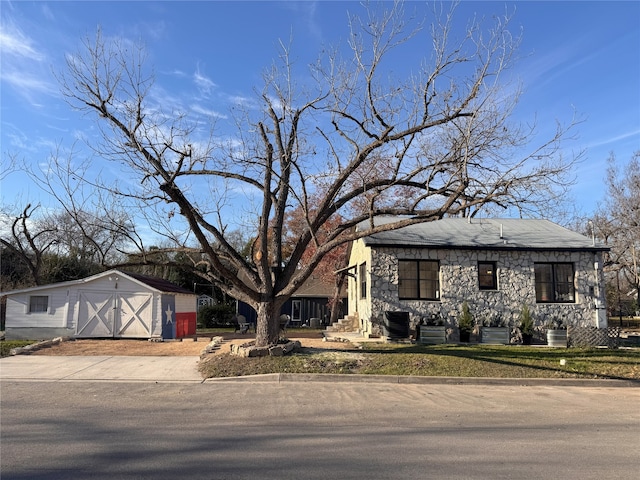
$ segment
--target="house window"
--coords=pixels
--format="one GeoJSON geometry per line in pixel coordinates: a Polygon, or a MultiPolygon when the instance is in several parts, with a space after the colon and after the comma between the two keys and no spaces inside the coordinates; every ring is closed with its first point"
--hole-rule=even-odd
{"type": "Polygon", "coordinates": [[[536,300],[539,303],[571,303],[575,302],[574,272],[574,266],[570,263],[537,263],[534,265],[535,271],[535,278],[536,300]]]}
{"type": "Polygon", "coordinates": [[[479,290],[497,290],[497,281],[496,262],[478,262],[478,272],[479,290]]]}
{"type": "Polygon", "coordinates": [[[358,275],[360,287],[360,297],[361,299],[365,299],[367,295],[366,293],[367,291],[366,265],[366,264],[367,263],[364,263],[359,266],[359,271],[358,275]]]}
{"type": "Polygon", "coordinates": [[[435,300],[439,299],[439,261],[426,261],[400,260],[398,268],[399,294],[399,299],[412,299],[435,300]]]}
{"type": "Polygon", "coordinates": [[[48,296],[29,296],[29,313],[42,313],[48,311],[48,296]]]}
{"type": "Polygon", "coordinates": [[[302,304],[301,300],[292,300],[292,313],[291,320],[294,322],[301,322],[302,318],[302,314],[301,312],[302,308],[302,304]]]}

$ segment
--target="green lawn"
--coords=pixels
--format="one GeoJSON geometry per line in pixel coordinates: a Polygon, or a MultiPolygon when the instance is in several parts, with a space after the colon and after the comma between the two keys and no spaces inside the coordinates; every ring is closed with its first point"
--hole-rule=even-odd
{"type": "Polygon", "coordinates": [[[326,373],[437,376],[520,378],[600,378],[640,380],[640,349],[629,350],[585,349],[555,349],[544,347],[500,346],[486,345],[456,346],[452,345],[434,346],[390,344],[368,344],[362,349],[347,351],[326,351],[322,352],[306,350],[284,357],[241,358],[226,354],[211,357],[200,366],[206,377],[218,377],[273,373],[326,373]]]}
{"type": "MultiPolygon", "coordinates": [[[[598,378],[640,380],[640,349],[606,349],[560,348],[489,345],[442,345],[432,346],[409,344],[381,343],[366,343],[362,349],[321,351],[308,349],[283,357],[243,358],[225,354],[210,357],[201,364],[201,369],[207,377],[221,377],[273,373],[319,373],[475,377],[518,378],[598,378]]],[[[0,341],[0,353],[2,357],[8,356],[11,349],[33,343],[29,341],[0,341]]]]}

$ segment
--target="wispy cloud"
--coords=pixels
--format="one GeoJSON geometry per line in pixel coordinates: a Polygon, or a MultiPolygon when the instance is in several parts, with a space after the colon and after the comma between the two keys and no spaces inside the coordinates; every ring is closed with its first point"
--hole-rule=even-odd
{"type": "MultiPolygon", "coordinates": [[[[32,142],[28,139],[26,135],[21,132],[17,131],[11,131],[6,133],[5,134],[9,145],[4,145],[4,148],[24,152],[33,152],[36,150],[32,142]]],[[[3,123],[3,129],[7,129],[13,127],[3,123]]]]}
{"type": "Polygon", "coordinates": [[[305,2],[284,2],[279,4],[285,9],[293,12],[300,17],[296,23],[303,25],[307,33],[314,37],[319,41],[323,41],[323,31],[317,19],[317,1],[307,1],[305,2]]]}
{"type": "Polygon", "coordinates": [[[39,107],[42,106],[31,97],[34,92],[46,93],[51,94],[55,92],[54,85],[50,82],[35,75],[30,72],[18,71],[12,68],[7,68],[5,65],[0,76],[3,82],[10,84],[13,88],[22,93],[23,96],[30,98],[33,106],[39,107]]]}
{"type": "Polygon", "coordinates": [[[49,22],[53,22],[57,20],[56,19],[55,15],[51,9],[50,8],[48,4],[44,3],[42,3],[41,7],[41,11],[43,15],[49,22]]]}
{"type": "Polygon", "coordinates": [[[183,71],[178,69],[174,69],[174,70],[166,72],[164,72],[168,75],[175,76],[181,78],[186,77],[188,76],[186,72],[183,71]]]}
{"type": "Polygon", "coordinates": [[[257,108],[257,105],[255,99],[250,97],[237,95],[230,95],[228,98],[229,103],[236,106],[246,108],[257,108]]]}
{"type": "Polygon", "coordinates": [[[0,49],[2,56],[2,68],[0,72],[0,81],[10,87],[29,102],[34,107],[42,106],[36,99],[37,94],[55,95],[58,91],[57,87],[45,70],[47,63],[47,55],[37,47],[36,43],[19,28],[11,22],[3,21],[0,33],[0,49]]]}
{"type": "Polygon", "coordinates": [[[2,52],[3,56],[9,55],[14,57],[23,58],[39,61],[45,58],[43,54],[36,50],[32,40],[23,33],[20,29],[15,26],[10,24],[2,23],[2,31],[0,31],[0,49],[2,52]]]}
{"type": "Polygon", "coordinates": [[[216,111],[215,110],[207,109],[201,106],[202,105],[193,104],[190,108],[192,112],[209,117],[225,119],[227,118],[227,116],[216,111]]]}
{"type": "Polygon", "coordinates": [[[640,129],[636,129],[622,134],[606,138],[600,139],[594,142],[588,144],[588,148],[594,148],[618,142],[634,137],[640,137],[640,129]]]}
{"type": "Polygon", "coordinates": [[[203,74],[200,70],[200,66],[198,65],[193,75],[193,79],[196,85],[200,91],[203,95],[209,95],[216,85],[212,80],[203,74]]]}

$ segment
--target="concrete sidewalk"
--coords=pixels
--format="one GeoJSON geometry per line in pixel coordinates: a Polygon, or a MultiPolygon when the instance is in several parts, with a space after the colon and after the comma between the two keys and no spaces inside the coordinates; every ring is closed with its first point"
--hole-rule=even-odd
{"type": "Polygon", "coordinates": [[[203,379],[197,368],[199,356],[37,356],[19,355],[0,359],[0,381],[10,380],[31,381],[89,381],[183,383],[202,383],[203,379]]]}

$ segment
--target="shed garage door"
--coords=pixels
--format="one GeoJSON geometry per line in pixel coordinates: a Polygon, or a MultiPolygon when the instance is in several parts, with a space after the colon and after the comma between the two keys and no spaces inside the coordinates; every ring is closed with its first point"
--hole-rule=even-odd
{"type": "Polygon", "coordinates": [[[124,338],[147,338],[151,336],[152,324],[152,294],[131,292],[108,293],[97,291],[79,291],[78,317],[76,331],[76,337],[85,338],[103,338],[107,337],[124,338]]]}

